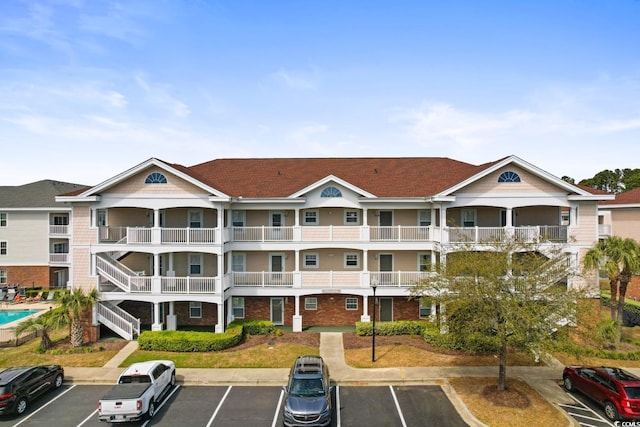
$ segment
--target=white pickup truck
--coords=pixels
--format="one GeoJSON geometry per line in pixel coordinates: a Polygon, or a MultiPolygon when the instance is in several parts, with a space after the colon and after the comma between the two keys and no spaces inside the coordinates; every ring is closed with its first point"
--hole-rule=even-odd
{"type": "Polygon", "coordinates": [[[132,364],[119,376],[118,383],[105,395],[99,400],[98,407],[99,420],[113,423],[135,421],[144,418],[151,418],[156,411],[157,405],[162,396],[175,384],[175,366],[173,361],[167,360],[156,360],[132,364]]]}

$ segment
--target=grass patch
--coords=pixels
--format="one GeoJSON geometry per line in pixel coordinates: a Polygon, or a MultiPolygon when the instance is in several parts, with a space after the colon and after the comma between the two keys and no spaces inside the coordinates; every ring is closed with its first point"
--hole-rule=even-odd
{"type": "Polygon", "coordinates": [[[120,366],[125,367],[133,363],[159,359],[168,359],[173,360],[177,368],[290,368],[298,355],[320,355],[317,347],[288,343],[279,343],[274,345],[263,344],[236,351],[184,353],[157,351],[146,351],[138,350],[128,357],[120,366]]]}
{"type": "MultiPolygon", "coordinates": [[[[68,367],[100,367],[107,363],[126,343],[126,341],[119,341],[99,342],[91,345],[92,351],[86,350],[90,346],[82,347],[84,350],[74,350],[69,354],[67,348],[62,345],[58,348],[46,353],[37,353],[36,349],[40,343],[40,338],[36,338],[20,346],[3,348],[0,351],[0,367],[23,366],[43,364],[58,364],[68,367]]],[[[51,334],[51,338],[55,341],[61,344],[68,340],[68,336],[67,332],[58,331],[51,334]]]]}
{"type": "MultiPolygon", "coordinates": [[[[348,365],[357,368],[415,367],[440,366],[498,366],[499,359],[493,355],[481,355],[451,354],[434,352],[407,345],[394,345],[390,346],[376,346],[376,362],[371,362],[372,348],[362,348],[345,350],[345,360],[348,365]]],[[[517,366],[536,366],[533,355],[521,353],[511,353],[508,358],[508,365],[517,366]]]]}
{"type": "Polygon", "coordinates": [[[473,415],[481,421],[493,427],[528,427],[536,425],[550,427],[566,427],[569,421],[558,409],[544,399],[537,391],[521,380],[511,378],[507,380],[507,393],[496,392],[491,389],[497,384],[497,378],[474,378],[450,378],[449,382],[473,415]],[[522,402],[522,396],[526,397],[527,402],[522,402]]]}

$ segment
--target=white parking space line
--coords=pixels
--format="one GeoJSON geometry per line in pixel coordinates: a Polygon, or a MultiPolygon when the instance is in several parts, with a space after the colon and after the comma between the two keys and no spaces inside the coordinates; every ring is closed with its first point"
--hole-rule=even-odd
{"type": "Polygon", "coordinates": [[[212,426],[214,420],[231,390],[233,386],[228,386],[227,390],[217,406],[206,427],[211,427],[211,424],[212,426]]]}
{"type": "MultiPolygon", "coordinates": [[[[180,385],[176,385],[172,391],[166,396],[165,397],[162,402],[156,409],[156,413],[163,407],[173,394],[177,393],[176,392],[180,387],[180,385]]],[[[141,427],[144,427],[148,425],[151,421],[151,419],[147,419],[142,425],[141,427]]]]}
{"type": "Polygon", "coordinates": [[[97,407],[95,411],[93,412],[79,424],[76,426],[79,427],[83,425],[91,419],[92,419],[94,415],[95,415],[98,411],[97,407]]]}
{"type": "MultiPolygon", "coordinates": [[[[595,411],[590,407],[575,397],[571,393],[567,393],[578,405],[581,408],[593,414],[594,418],[589,417],[582,415],[576,414],[576,416],[583,418],[587,418],[593,420],[599,421],[605,423],[610,426],[615,427],[609,420],[603,417],[595,411]]],[[[561,404],[558,406],[567,406],[572,407],[574,406],[561,404]]],[[[581,423],[581,424],[589,427],[591,426],[587,424],[581,423]]]]}
{"type": "Polygon", "coordinates": [[[341,420],[340,403],[340,399],[339,386],[336,386],[335,391],[336,389],[336,411],[337,427],[341,427],[341,420]]]}
{"type": "Polygon", "coordinates": [[[399,416],[403,427],[407,427],[407,425],[403,416],[402,410],[401,409],[396,395],[394,391],[393,386],[389,385],[390,390],[394,400],[397,410],[399,416]]]}
{"type": "Polygon", "coordinates": [[[14,427],[18,426],[29,419],[43,409],[71,390],[76,387],[76,385],[72,385],[71,387],[60,394],[27,416],[13,426],[14,427]]]}
{"type": "Polygon", "coordinates": [[[278,416],[280,412],[281,407],[283,400],[284,394],[284,390],[281,390],[280,395],[272,423],[272,427],[275,427],[277,422],[278,416]]]}

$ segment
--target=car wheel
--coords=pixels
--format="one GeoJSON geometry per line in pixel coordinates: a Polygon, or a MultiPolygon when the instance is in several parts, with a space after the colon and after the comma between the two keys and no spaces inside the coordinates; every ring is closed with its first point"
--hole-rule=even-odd
{"type": "Polygon", "coordinates": [[[606,402],[604,406],[604,411],[607,418],[613,421],[618,420],[618,412],[614,404],[610,402],[606,402]]]}
{"type": "Polygon", "coordinates": [[[176,379],[175,373],[174,371],[171,375],[170,385],[173,387],[174,385],[175,387],[176,379]]]}
{"type": "Polygon", "coordinates": [[[17,402],[16,401],[15,412],[16,414],[21,415],[25,413],[27,409],[28,405],[28,402],[26,398],[22,397],[23,398],[19,398],[17,402]]]}
{"type": "Polygon", "coordinates": [[[568,391],[572,391],[573,389],[573,384],[571,379],[569,376],[565,376],[563,379],[564,388],[568,391]]]}
{"type": "Polygon", "coordinates": [[[58,374],[55,378],[54,382],[54,386],[56,389],[61,387],[63,384],[63,376],[60,374],[58,374]]]}
{"type": "Polygon", "coordinates": [[[149,404],[148,410],[146,414],[146,418],[149,419],[153,417],[155,413],[155,402],[153,401],[152,400],[149,404]]]}

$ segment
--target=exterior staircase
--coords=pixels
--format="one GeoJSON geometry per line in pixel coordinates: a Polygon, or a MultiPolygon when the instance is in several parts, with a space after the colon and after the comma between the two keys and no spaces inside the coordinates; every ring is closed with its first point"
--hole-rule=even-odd
{"type": "Polygon", "coordinates": [[[111,302],[105,301],[99,301],[96,305],[96,313],[97,321],[110,329],[125,339],[130,340],[134,340],[140,333],[140,320],[134,317],[111,302]]]}

